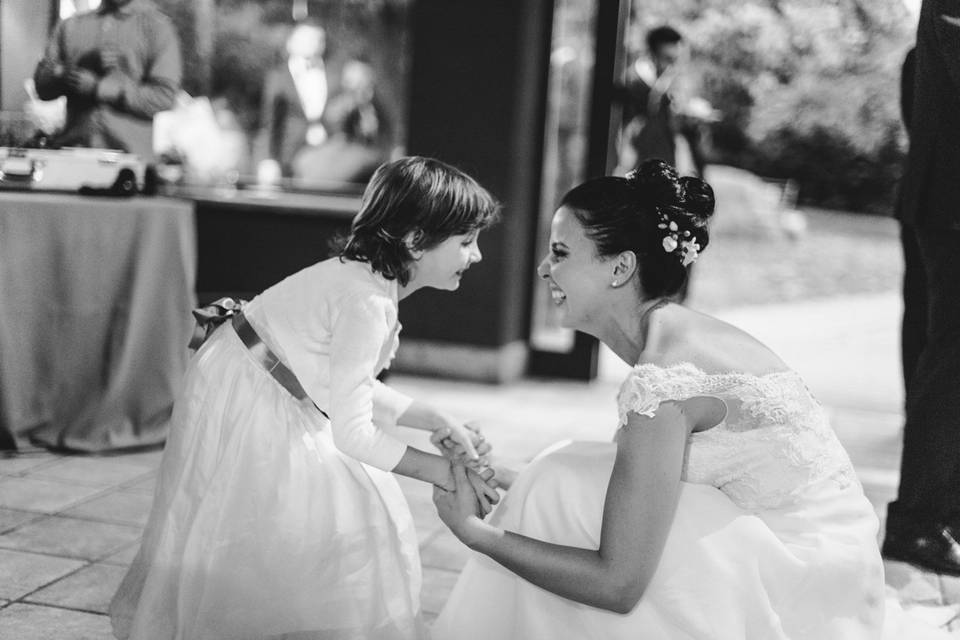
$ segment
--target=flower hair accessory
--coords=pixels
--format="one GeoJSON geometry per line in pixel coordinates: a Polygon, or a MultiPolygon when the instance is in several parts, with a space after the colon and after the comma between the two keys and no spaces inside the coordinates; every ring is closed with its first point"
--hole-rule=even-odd
{"type": "Polygon", "coordinates": [[[698,259],[701,247],[688,229],[681,233],[676,222],[669,219],[666,213],[657,209],[660,220],[658,228],[667,231],[662,241],[662,245],[665,252],[670,253],[677,252],[684,267],[690,265],[698,259]]]}

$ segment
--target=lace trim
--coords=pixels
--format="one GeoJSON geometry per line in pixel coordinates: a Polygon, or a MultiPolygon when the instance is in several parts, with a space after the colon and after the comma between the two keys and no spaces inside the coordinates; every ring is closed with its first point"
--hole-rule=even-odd
{"type": "Polygon", "coordinates": [[[789,420],[789,414],[786,410],[765,414],[762,405],[777,395],[786,401],[786,395],[796,396],[801,395],[812,396],[797,374],[791,370],[779,371],[761,375],[742,373],[730,373],[708,374],[691,363],[686,362],[666,367],[650,364],[636,365],[622,384],[618,394],[619,426],[625,426],[629,411],[651,417],[660,403],[667,400],[681,400],[698,395],[711,395],[736,388],[744,409],[757,417],[764,416],[782,424],[789,420]],[[796,379],[796,384],[786,387],[780,380],[784,377],[796,379]],[[746,393],[740,393],[741,387],[746,393]],[[792,386],[792,391],[785,393],[792,386]]]}
{"type": "Polygon", "coordinates": [[[724,399],[729,411],[726,421],[713,429],[693,434],[685,476],[691,481],[717,486],[744,508],[770,508],[794,500],[805,486],[830,478],[843,488],[855,481],[854,471],[824,412],[798,374],[789,370],[760,375],[741,373],[708,374],[691,363],[682,363],[668,367],[646,364],[637,365],[624,381],[618,395],[620,426],[625,426],[630,411],[651,417],[662,401],[681,400],[697,395],[713,395],[724,399]]]}

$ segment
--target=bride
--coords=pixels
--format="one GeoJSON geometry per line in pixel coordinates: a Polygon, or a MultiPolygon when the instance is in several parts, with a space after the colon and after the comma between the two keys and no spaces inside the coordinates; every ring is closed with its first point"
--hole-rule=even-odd
{"type": "Polygon", "coordinates": [[[877,543],[878,519],[821,407],[798,376],[764,345],[734,326],[669,301],[686,280],[687,268],[709,244],[706,224],[715,207],[711,187],[697,178],[679,178],[671,166],[653,159],[625,178],[605,177],[588,181],[567,193],[553,219],[549,253],[537,270],[548,283],[565,325],[595,335],[633,368],[618,394],[620,424],[613,443],[586,442],[559,444],[541,454],[520,474],[488,523],[476,515],[475,499],[461,470],[457,492],[434,491],[438,513],[455,534],[474,551],[434,628],[434,640],[590,638],[851,640],[880,637],[884,626],[885,586],[877,543]]]}

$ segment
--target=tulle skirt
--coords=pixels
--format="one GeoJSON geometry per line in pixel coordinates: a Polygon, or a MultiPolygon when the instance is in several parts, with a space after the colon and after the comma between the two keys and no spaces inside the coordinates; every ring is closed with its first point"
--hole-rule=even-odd
{"type": "Polygon", "coordinates": [[[343,455],[334,447],[326,420],[309,404],[295,400],[251,356],[228,324],[218,329],[191,361],[183,390],[175,405],[171,431],[163,456],[153,507],[140,549],[109,609],[118,638],[195,640],[244,639],[404,640],[426,638],[419,602],[421,579],[417,537],[408,507],[394,476],[343,455]]]}
{"type": "MultiPolygon", "coordinates": [[[[636,608],[630,614],[617,614],[562,598],[525,581],[479,553],[471,557],[433,629],[434,640],[509,639],[523,640],[574,639],[764,640],[769,639],[852,640],[881,638],[885,596],[882,564],[876,544],[877,518],[857,483],[845,488],[825,485],[818,494],[788,510],[749,514],[715,487],[683,483],[676,515],[656,573],[636,608]]],[[[561,445],[540,455],[520,476],[492,517],[497,526],[543,540],[586,548],[598,548],[604,499],[616,449],[612,443],[577,442],[561,445]]]]}

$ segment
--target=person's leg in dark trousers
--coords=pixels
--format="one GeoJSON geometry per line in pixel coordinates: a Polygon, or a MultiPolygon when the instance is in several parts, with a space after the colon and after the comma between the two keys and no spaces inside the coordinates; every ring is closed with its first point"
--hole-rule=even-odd
{"type": "Polygon", "coordinates": [[[912,226],[902,224],[900,231],[904,262],[904,271],[902,287],[903,311],[901,330],[901,359],[905,393],[910,387],[916,366],[926,342],[927,326],[927,281],[915,230],[912,226]]]}
{"type": "Polygon", "coordinates": [[[884,556],[904,560],[932,570],[960,575],[960,478],[960,231],[916,229],[916,237],[927,283],[928,312],[926,340],[907,388],[906,417],[898,499],[889,505],[884,556]]]}

